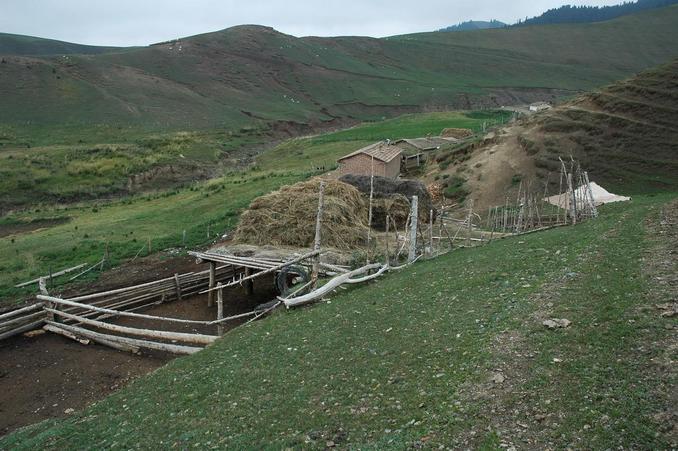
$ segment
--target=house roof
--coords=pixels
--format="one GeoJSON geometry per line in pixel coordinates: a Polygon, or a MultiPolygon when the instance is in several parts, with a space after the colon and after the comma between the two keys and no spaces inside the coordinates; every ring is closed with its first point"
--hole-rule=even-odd
{"type": "Polygon", "coordinates": [[[404,142],[418,149],[423,150],[434,150],[445,144],[454,143],[459,141],[455,138],[433,137],[425,137],[427,138],[403,139],[396,141],[396,144],[404,142]]]}
{"type": "Polygon", "coordinates": [[[400,157],[402,150],[396,146],[385,142],[377,142],[342,157],[337,161],[341,161],[355,156],[361,154],[365,154],[385,163],[389,162],[396,158],[400,157]]]}

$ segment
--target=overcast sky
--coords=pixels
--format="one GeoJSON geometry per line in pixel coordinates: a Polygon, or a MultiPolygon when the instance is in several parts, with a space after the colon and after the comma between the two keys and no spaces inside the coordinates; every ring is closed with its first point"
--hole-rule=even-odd
{"type": "Polygon", "coordinates": [[[496,19],[513,24],[517,19],[540,14],[547,9],[565,4],[588,5],[613,5],[622,0],[162,0],[0,0],[0,32],[30,35],[92,45],[143,45],[221,29],[240,24],[257,24],[271,26],[282,32],[298,36],[364,35],[378,37],[422,31],[430,31],[467,20],[483,20],[496,19]]]}

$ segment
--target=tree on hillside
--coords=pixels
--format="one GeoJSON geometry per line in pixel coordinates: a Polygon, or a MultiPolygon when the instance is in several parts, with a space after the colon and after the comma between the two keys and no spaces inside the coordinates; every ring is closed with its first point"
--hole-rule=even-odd
{"type": "Polygon", "coordinates": [[[595,6],[579,6],[565,5],[558,8],[549,10],[539,16],[518,22],[515,26],[546,24],[575,23],[585,23],[605,21],[646,10],[669,6],[674,4],[678,4],[678,0],[638,0],[635,2],[625,2],[619,5],[599,7],[595,6]]]}

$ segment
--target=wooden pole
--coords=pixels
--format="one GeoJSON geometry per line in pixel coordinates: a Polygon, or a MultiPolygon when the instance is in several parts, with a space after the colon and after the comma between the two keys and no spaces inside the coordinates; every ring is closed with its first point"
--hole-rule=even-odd
{"type": "Polygon", "coordinates": [[[470,247],[471,240],[473,212],[473,207],[474,203],[472,198],[469,202],[469,209],[467,219],[467,234],[466,247],[470,247]]]}
{"type": "Polygon", "coordinates": [[[429,216],[429,255],[432,256],[433,254],[433,209],[430,209],[429,216]]]}
{"type": "MultiPolygon", "coordinates": [[[[246,279],[248,280],[244,280],[244,285],[246,292],[247,296],[252,296],[254,292],[254,283],[253,279],[246,279]]],[[[245,278],[250,277],[253,273],[253,269],[249,267],[245,267],[245,278]]]]}
{"type": "Polygon", "coordinates": [[[588,192],[591,211],[594,218],[598,216],[598,212],[595,203],[593,195],[590,181],[588,176],[588,172],[584,171],[584,177],[588,192]]]}
{"type": "MultiPolygon", "coordinates": [[[[223,289],[221,288],[222,284],[220,283],[216,286],[220,289],[217,290],[217,320],[223,320],[223,289]]],[[[218,335],[224,335],[224,329],[220,322],[218,325],[218,335]]]]}
{"type": "Polygon", "coordinates": [[[55,323],[47,321],[49,325],[59,328],[64,329],[77,335],[83,336],[94,340],[101,339],[114,343],[128,345],[162,351],[180,354],[192,354],[203,349],[199,347],[192,347],[180,345],[174,345],[143,340],[105,334],[91,331],[87,329],[69,325],[55,323]]]}
{"type": "Polygon", "coordinates": [[[367,251],[366,264],[370,264],[371,250],[371,232],[373,209],[374,181],[374,158],[372,155],[371,164],[370,189],[369,199],[368,218],[367,244],[367,251]]]}
{"type": "MultiPolygon", "coordinates": [[[[231,286],[237,285],[248,280],[258,278],[270,273],[279,271],[280,270],[295,263],[297,263],[301,261],[315,256],[322,253],[319,251],[313,251],[303,255],[269,268],[256,273],[246,278],[234,281],[224,285],[223,288],[227,288],[231,286]]],[[[210,291],[216,290],[216,286],[212,288],[209,288],[200,292],[202,294],[206,293],[210,291]]],[[[195,253],[191,253],[191,255],[199,256],[204,254],[195,253]]]]}
{"type": "Polygon", "coordinates": [[[413,196],[411,204],[411,211],[410,215],[411,219],[410,224],[410,238],[409,249],[408,262],[413,262],[416,257],[417,231],[418,217],[418,196],[413,196]]]}
{"type": "Polygon", "coordinates": [[[208,291],[208,307],[212,307],[214,304],[214,294],[212,290],[215,288],[216,280],[216,262],[209,262],[209,285],[208,287],[210,291],[208,291]]]}
{"type": "Polygon", "coordinates": [[[174,279],[176,288],[177,300],[182,300],[182,294],[181,285],[179,279],[179,277],[177,273],[174,274],[174,279]]]}
{"type": "MultiPolygon", "coordinates": [[[[386,266],[391,266],[391,259],[390,250],[388,244],[389,237],[388,236],[388,230],[390,223],[391,219],[387,212],[386,214],[386,266]]],[[[396,241],[396,246],[397,248],[398,244],[396,241]]]]}
{"type": "Polygon", "coordinates": [[[32,280],[15,285],[15,288],[20,288],[37,283],[39,283],[40,279],[46,278],[51,280],[53,277],[57,277],[77,270],[82,268],[86,266],[86,262],[77,266],[59,271],[55,273],[52,273],[50,268],[49,274],[45,276],[42,276],[32,280]]]}
{"type": "Polygon", "coordinates": [[[325,182],[321,181],[319,189],[319,197],[317,213],[314,246],[315,258],[313,264],[312,274],[311,278],[312,286],[315,288],[318,279],[320,259],[321,237],[321,231],[322,217],[324,206],[324,196],[325,182]]]}
{"type": "Polygon", "coordinates": [[[101,329],[109,330],[115,332],[151,338],[180,341],[195,344],[200,344],[205,345],[213,343],[217,338],[216,336],[199,334],[183,333],[144,329],[128,327],[90,319],[56,310],[45,308],[46,311],[54,314],[74,321],[101,329]]]}
{"type": "Polygon", "coordinates": [[[575,224],[577,223],[577,211],[576,198],[575,191],[573,187],[573,182],[572,173],[568,173],[567,177],[568,183],[568,190],[570,197],[570,208],[572,223],[575,224]]]}

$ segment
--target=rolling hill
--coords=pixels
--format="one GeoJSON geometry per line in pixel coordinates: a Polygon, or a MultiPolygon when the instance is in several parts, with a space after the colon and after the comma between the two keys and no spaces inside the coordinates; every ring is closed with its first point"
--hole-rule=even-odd
{"type": "Polygon", "coordinates": [[[634,194],[678,191],[678,59],[670,63],[644,72],[632,78],[615,83],[595,92],[582,95],[553,109],[535,115],[492,133],[474,148],[454,149],[437,157],[440,166],[428,175],[432,178],[448,174],[464,179],[476,206],[483,208],[503,203],[507,192],[517,189],[516,180],[537,180],[540,191],[544,189],[544,182],[549,182],[552,192],[558,192],[559,157],[567,158],[571,155],[588,171],[592,180],[616,192],[634,194]]]}
{"type": "Polygon", "coordinates": [[[0,33],[0,55],[42,56],[57,55],[84,54],[82,55],[97,54],[118,51],[128,50],[128,48],[97,46],[85,45],[55,40],[36,37],[4,33],[0,33]]]}
{"type": "Polygon", "coordinates": [[[347,119],[371,119],[413,111],[498,106],[553,98],[595,88],[678,56],[675,44],[677,37],[678,7],[669,7],[598,24],[542,26],[450,33],[428,33],[377,39],[360,37],[298,38],[261,26],[243,26],[123,52],[92,55],[65,55],[49,57],[4,56],[0,65],[0,116],[5,127],[82,127],[105,123],[157,129],[232,128],[284,121],[309,124],[347,119]]]}

